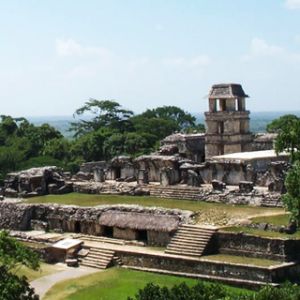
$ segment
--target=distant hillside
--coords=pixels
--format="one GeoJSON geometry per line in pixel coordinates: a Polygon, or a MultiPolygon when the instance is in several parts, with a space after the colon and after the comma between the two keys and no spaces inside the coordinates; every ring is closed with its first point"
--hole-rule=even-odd
{"type": "MultiPolygon", "coordinates": [[[[251,131],[255,133],[258,132],[265,132],[267,124],[271,122],[272,120],[277,118],[285,114],[295,114],[300,117],[300,111],[293,112],[251,112],[250,117],[250,123],[251,131]]],[[[68,132],[69,127],[71,122],[75,122],[72,116],[60,116],[58,117],[52,116],[50,117],[28,117],[28,120],[36,125],[40,125],[44,123],[47,123],[59,130],[65,137],[71,138],[73,133],[68,132]]],[[[201,123],[205,123],[204,114],[202,113],[192,113],[197,119],[197,121],[201,123]]]]}

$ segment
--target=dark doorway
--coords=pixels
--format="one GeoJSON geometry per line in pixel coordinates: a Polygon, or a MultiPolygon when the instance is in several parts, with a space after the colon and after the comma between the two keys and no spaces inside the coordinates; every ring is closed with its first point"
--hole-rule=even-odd
{"type": "Polygon", "coordinates": [[[113,237],[113,227],[107,226],[103,226],[103,236],[108,237],[113,237]]]}
{"type": "Polygon", "coordinates": [[[74,229],[75,233],[80,233],[81,231],[81,225],[79,221],[75,221],[74,229]]]}
{"type": "Polygon", "coordinates": [[[147,231],[145,230],[139,230],[137,235],[137,239],[141,241],[147,242],[147,231]]]}
{"type": "Polygon", "coordinates": [[[120,167],[116,167],[115,170],[115,179],[117,179],[121,178],[121,168],[120,167]]]}

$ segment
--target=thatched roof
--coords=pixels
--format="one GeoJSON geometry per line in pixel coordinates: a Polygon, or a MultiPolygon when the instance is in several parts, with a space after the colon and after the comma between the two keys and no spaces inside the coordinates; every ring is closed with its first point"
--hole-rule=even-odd
{"type": "Polygon", "coordinates": [[[127,228],[139,230],[148,230],[169,232],[173,231],[177,229],[179,224],[179,219],[177,216],[148,214],[144,213],[124,212],[108,211],[101,214],[99,221],[100,225],[123,228],[127,228]]]}
{"type": "Polygon", "coordinates": [[[229,83],[231,84],[217,84],[213,85],[210,91],[209,96],[210,99],[222,99],[241,98],[245,98],[250,96],[246,95],[241,85],[239,84],[229,83]]]}

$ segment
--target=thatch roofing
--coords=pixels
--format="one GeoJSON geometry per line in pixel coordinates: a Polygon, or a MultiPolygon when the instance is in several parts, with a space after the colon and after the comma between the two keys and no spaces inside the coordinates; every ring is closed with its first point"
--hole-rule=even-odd
{"type": "Polygon", "coordinates": [[[244,91],[241,85],[239,84],[232,83],[228,84],[217,84],[213,85],[210,91],[209,95],[209,99],[221,99],[244,98],[249,97],[244,91]]]}
{"type": "Polygon", "coordinates": [[[179,218],[176,216],[152,214],[141,213],[127,212],[105,211],[107,212],[102,213],[99,219],[99,224],[101,225],[114,227],[134,229],[137,230],[147,230],[169,232],[174,231],[178,228],[179,222],[179,218]]]}

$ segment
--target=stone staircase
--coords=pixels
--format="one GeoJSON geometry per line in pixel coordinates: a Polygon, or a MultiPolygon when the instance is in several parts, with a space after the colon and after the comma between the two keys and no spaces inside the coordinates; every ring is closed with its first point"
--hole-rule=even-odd
{"type": "Polygon", "coordinates": [[[114,257],[115,253],[113,250],[100,248],[93,247],[87,248],[89,247],[84,247],[82,248],[88,251],[88,253],[86,256],[82,257],[79,258],[79,263],[80,265],[94,268],[102,269],[106,269],[111,263],[114,257]]]}
{"type": "Polygon", "coordinates": [[[208,228],[192,225],[184,224],[180,226],[175,235],[171,240],[166,249],[164,253],[183,256],[198,257],[202,256],[206,250],[207,246],[216,230],[212,228],[208,228]]]}
{"type": "Polygon", "coordinates": [[[150,191],[150,196],[164,198],[180,199],[193,200],[201,200],[202,197],[200,188],[187,186],[171,186],[165,187],[153,185],[148,185],[146,188],[150,191]]]}
{"type": "Polygon", "coordinates": [[[102,236],[96,236],[90,235],[79,234],[72,236],[75,238],[81,240],[85,242],[93,242],[106,243],[118,245],[125,245],[125,241],[120,239],[110,238],[102,236]]]}

